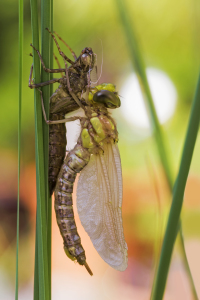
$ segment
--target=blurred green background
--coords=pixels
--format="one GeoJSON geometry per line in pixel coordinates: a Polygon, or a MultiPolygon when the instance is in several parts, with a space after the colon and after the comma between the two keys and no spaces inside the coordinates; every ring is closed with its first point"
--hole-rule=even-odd
{"type": "MultiPolygon", "coordinates": [[[[198,1],[146,0],[142,1],[134,0],[126,3],[134,25],[146,66],[163,71],[172,80],[177,92],[177,103],[175,113],[164,125],[164,132],[173,166],[175,179],[177,171],[188,121],[189,114],[199,70],[199,51],[200,47],[199,24],[199,5],[198,1]]],[[[158,251],[166,216],[169,209],[170,194],[167,188],[162,169],[152,135],[144,136],[142,130],[137,129],[119,112],[116,116],[120,140],[119,145],[122,163],[124,184],[124,197],[123,210],[125,235],[129,249],[129,267],[126,274],[116,280],[133,290],[136,285],[148,294],[151,284],[155,256],[158,251]],[[158,188],[159,197],[155,194],[158,188]]],[[[14,287],[17,178],[18,82],[18,11],[17,2],[12,0],[7,1],[2,0],[0,14],[1,29],[0,34],[0,59],[1,71],[0,75],[1,97],[0,164],[1,168],[0,177],[0,272],[1,284],[7,299],[12,299],[3,283],[9,284],[11,291],[14,287]]],[[[84,1],[54,1],[54,29],[71,47],[78,56],[83,47],[91,47],[96,54],[97,52],[99,71],[101,67],[101,59],[103,54],[103,69],[100,82],[110,82],[115,83],[119,92],[128,77],[133,71],[124,34],[117,11],[115,1],[108,0],[96,1],[82,0],[84,1]]],[[[31,41],[30,6],[28,1],[24,1],[24,47],[22,121],[21,182],[20,227],[20,286],[28,290],[27,286],[32,286],[34,263],[35,192],[34,145],[34,108],[33,91],[28,88],[28,81],[32,59],[28,54],[33,51],[30,46],[31,41]]],[[[199,201],[200,187],[200,162],[199,158],[200,144],[199,138],[197,141],[186,191],[183,213],[183,230],[187,241],[199,239],[200,211],[199,201]]],[[[114,299],[112,292],[105,292],[99,297],[94,291],[83,299],[114,299]]],[[[172,293],[172,299],[190,299],[172,293]]],[[[71,54],[61,45],[65,52],[72,59],[71,54]]],[[[61,296],[54,299],[66,299],[61,296]]],[[[102,274],[101,283],[105,279],[102,274]]],[[[193,251],[191,257],[195,257],[193,251]]]]}

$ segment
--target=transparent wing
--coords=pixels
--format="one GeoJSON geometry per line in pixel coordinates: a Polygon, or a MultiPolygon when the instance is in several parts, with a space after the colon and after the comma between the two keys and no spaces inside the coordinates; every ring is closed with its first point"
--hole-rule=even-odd
{"type": "Polygon", "coordinates": [[[80,219],[84,228],[90,237],[94,246],[104,261],[117,270],[124,271],[127,267],[127,245],[124,238],[122,219],[122,212],[121,208],[122,204],[122,179],[120,155],[117,144],[106,144],[104,148],[104,155],[92,155],[89,163],[82,171],[79,179],[77,191],[77,206],[80,219]]]}

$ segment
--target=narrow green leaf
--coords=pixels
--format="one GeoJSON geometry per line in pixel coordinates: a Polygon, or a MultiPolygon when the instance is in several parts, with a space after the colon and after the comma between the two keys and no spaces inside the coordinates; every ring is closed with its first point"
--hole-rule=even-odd
{"type": "MultiPolygon", "coordinates": [[[[130,21],[130,18],[128,14],[128,11],[125,7],[125,2],[121,0],[116,0],[116,2],[119,13],[124,29],[125,34],[126,36],[132,62],[134,68],[138,77],[143,96],[147,105],[147,110],[150,118],[151,124],[153,130],[158,151],[160,158],[168,184],[169,188],[172,193],[173,187],[173,174],[170,160],[168,155],[169,151],[167,148],[161,126],[160,126],[158,118],[154,105],[153,100],[147,79],[144,63],[138,44],[136,35],[130,21]]],[[[194,299],[198,299],[187,259],[182,231],[181,221],[179,225],[180,241],[181,251],[183,261],[190,283],[191,288],[193,292],[194,299]]]]}
{"type": "MultiPolygon", "coordinates": [[[[164,293],[167,277],[169,267],[173,249],[178,229],[181,210],[183,202],[185,188],[190,167],[191,162],[199,127],[200,117],[200,74],[198,82],[191,112],[190,117],[189,123],[186,136],[182,156],[179,171],[174,189],[172,204],[170,212],[166,230],[162,249],[161,256],[158,269],[153,296],[152,300],[158,300],[162,299],[164,293]]],[[[195,299],[198,299],[197,294],[195,299]]]]}
{"type": "MultiPolygon", "coordinates": [[[[42,56],[44,60],[45,66],[52,69],[53,59],[53,40],[50,35],[46,28],[49,28],[53,33],[53,0],[49,1],[45,0],[41,0],[41,38],[42,36],[41,43],[41,50],[42,56]]],[[[44,143],[45,159],[44,164],[46,187],[46,211],[47,233],[46,231],[47,237],[47,253],[48,273],[48,277],[49,297],[51,297],[51,221],[52,205],[52,201],[49,195],[48,180],[48,162],[49,140],[49,126],[45,122],[43,118],[44,134],[44,143]]],[[[53,85],[47,85],[42,88],[45,110],[48,118],[49,112],[49,100],[50,96],[53,92],[53,85]]],[[[41,81],[43,82],[47,81],[51,79],[53,75],[51,72],[51,74],[46,72],[41,67],[41,81]]]]}
{"type": "MultiPolygon", "coordinates": [[[[47,256],[48,274],[48,278],[49,300],[51,297],[51,210],[52,206],[51,199],[49,199],[48,176],[48,161],[49,139],[49,126],[45,123],[43,118],[44,134],[44,145],[45,159],[44,164],[46,187],[46,203],[45,207],[47,215],[46,214],[47,230],[47,239],[46,243],[47,247],[47,256]]],[[[50,28],[53,32],[52,20],[53,12],[53,6],[52,1],[43,0],[41,3],[41,31],[42,39],[41,43],[42,47],[41,51],[44,62],[47,67],[50,67],[50,61],[53,61],[53,54],[51,45],[52,39],[46,28],[50,28]]],[[[47,117],[49,113],[49,106],[50,90],[53,87],[49,85],[42,88],[44,103],[46,113],[47,117]]],[[[50,78],[49,73],[45,72],[42,67],[41,72],[41,82],[48,81],[50,78]]]]}
{"type": "MultiPolygon", "coordinates": [[[[41,54],[45,65],[48,69],[50,66],[50,37],[51,37],[49,33],[46,29],[51,27],[51,1],[47,0],[41,0],[41,54]]],[[[42,91],[43,95],[44,105],[47,117],[48,119],[49,113],[49,107],[50,89],[50,85],[45,85],[47,86],[42,87],[42,91]]],[[[49,133],[49,127],[45,122],[43,118],[44,136],[44,151],[48,154],[49,133]]],[[[45,170],[46,186],[46,194],[48,191],[48,155],[47,156],[44,157],[45,170]]],[[[41,66],[41,82],[45,82],[50,80],[50,73],[44,71],[44,70],[41,66]]]]}
{"type": "MultiPolygon", "coordinates": [[[[48,257],[49,275],[49,290],[51,291],[51,251],[52,247],[51,243],[52,227],[52,201],[51,196],[50,198],[48,193],[48,199],[47,218],[47,241],[48,257]]],[[[51,37],[50,42],[50,67],[52,70],[53,66],[53,40],[51,37]]],[[[51,16],[50,21],[50,29],[52,33],[53,31],[53,0],[51,0],[50,3],[50,12],[51,16]]],[[[50,95],[54,94],[53,93],[53,86],[51,83],[50,88],[50,95]]],[[[53,79],[53,73],[50,73],[50,80],[53,79]]],[[[49,192],[49,189],[48,190],[49,192]]]]}
{"type": "MultiPolygon", "coordinates": [[[[37,0],[30,0],[31,8],[31,16],[32,36],[32,41],[34,46],[38,49],[39,49],[39,36],[38,21],[37,0]]],[[[34,300],[40,300],[39,293],[39,274],[38,243],[38,239],[39,239],[38,235],[39,233],[37,217],[36,218],[36,227],[35,248],[35,260],[34,281],[34,300]]],[[[33,58],[34,76],[35,82],[40,82],[40,64],[39,59],[33,50],[33,58]]],[[[38,91],[34,91],[34,95],[35,113],[36,115],[36,101],[38,101],[38,105],[40,100],[38,91]]],[[[38,197],[38,178],[36,173],[37,195],[37,199],[38,197]]],[[[37,172],[39,161],[38,163],[37,156],[36,158],[36,172],[37,172]]],[[[37,150],[36,152],[36,156],[38,155],[37,150]]],[[[37,211],[38,209],[38,203],[37,205],[37,211]]],[[[36,116],[35,118],[35,123],[36,121],[36,116]]],[[[42,126],[41,129],[42,131],[42,126]]],[[[36,136],[35,139],[36,141],[36,136]]]]}
{"type": "MultiPolygon", "coordinates": [[[[49,278],[52,276],[49,276],[48,256],[47,241],[47,214],[48,192],[48,146],[45,145],[48,143],[48,127],[43,122],[43,117],[41,107],[41,100],[39,91],[35,90],[35,134],[36,156],[36,173],[37,195],[37,208],[36,231],[36,241],[35,264],[34,289],[34,299],[45,300],[49,300],[51,296],[51,287],[49,283],[49,278]]],[[[31,0],[31,12],[32,30],[33,44],[37,50],[39,49],[39,45],[38,14],[38,5],[36,0],[31,0]]],[[[40,83],[42,79],[40,79],[40,64],[39,59],[37,53],[33,52],[34,74],[34,79],[35,83],[40,83]]],[[[45,5],[43,3],[43,10],[45,9],[45,5]]],[[[47,63],[47,68],[49,65],[47,63]]],[[[48,110],[48,106],[46,109],[48,110]]]]}
{"type": "Polygon", "coordinates": [[[39,296],[39,277],[38,260],[38,234],[37,223],[38,225],[37,218],[37,214],[36,217],[36,229],[35,246],[35,260],[34,277],[34,292],[33,299],[35,300],[40,299],[39,296]]]}
{"type": "Polygon", "coordinates": [[[19,79],[18,83],[19,87],[18,104],[18,184],[17,205],[17,220],[16,241],[16,273],[15,292],[15,300],[18,300],[18,285],[19,285],[18,281],[18,277],[19,273],[18,268],[19,247],[19,209],[20,189],[20,171],[21,151],[21,112],[22,92],[22,79],[23,59],[23,0],[19,0],[18,4],[19,8],[19,39],[18,54],[19,58],[18,60],[19,68],[18,66],[19,72],[18,70],[19,75],[19,79]]]}
{"type": "Polygon", "coordinates": [[[172,171],[170,167],[171,165],[167,154],[168,150],[166,146],[164,141],[162,129],[160,125],[156,111],[151,93],[147,79],[144,62],[139,47],[134,29],[130,22],[130,18],[129,18],[127,10],[125,7],[125,3],[121,0],[116,0],[117,5],[120,16],[124,29],[125,34],[127,39],[127,43],[130,52],[130,56],[132,60],[132,64],[138,77],[142,93],[143,93],[143,97],[147,105],[147,108],[156,142],[161,161],[164,169],[166,177],[170,190],[172,190],[173,186],[173,180],[172,171]]]}

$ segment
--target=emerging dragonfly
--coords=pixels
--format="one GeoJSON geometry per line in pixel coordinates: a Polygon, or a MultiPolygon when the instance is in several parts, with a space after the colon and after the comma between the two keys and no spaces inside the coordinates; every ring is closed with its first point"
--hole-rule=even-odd
{"type": "MultiPolygon", "coordinates": [[[[79,119],[81,126],[81,132],[76,145],[73,150],[68,153],[60,170],[55,189],[55,209],[57,218],[57,222],[64,242],[64,249],[67,255],[70,259],[75,260],[81,265],[85,266],[91,276],[92,272],[86,261],[85,252],[81,244],[74,218],[72,196],[73,186],[77,173],[81,172],[78,183],[77,196],[77,206],[80,219],[83,226],[90,237],[94,246],[102,258],[112,267],[120,271],[124,271],[127,267],[127,245],[124,238],[122,219],[122,180],[120,156],[117,144],[118,140],[118,135],[115,122],[110,115],[107,109],[110,108],[114,109],[120,106],[120,100],[116,92],[114,84],[105,84],[105,83],[92,88],[90,87],[82,92],[78,103],[84,111],[85,117],[76,117],[60,120],[46,120],[46,115],[43,108],[44,118],[48,124],[54,124],[66,122],[79,119]]],[[[43,85],[42,83],[31,87],[37,87],[43,85]]],[[[65,61],[67,57],[63,57],[65,61]]]]}

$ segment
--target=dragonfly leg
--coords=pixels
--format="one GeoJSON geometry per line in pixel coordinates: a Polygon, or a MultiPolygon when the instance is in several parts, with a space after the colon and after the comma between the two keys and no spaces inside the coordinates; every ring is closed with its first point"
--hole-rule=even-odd
{"type": "Polygon", "coordinates": [[[33,81],[32,77],[33,73],[33,65],[32,63],[29,77],[29,86],[28,84],[29,88],[31,86],[33,81]]]}
{"type": "MultiPolygon", "coordinates": [[[[59,69],[61,69],[61,66],[57,57],[53,52],[53,54],[55,59],[58,65],[59,69]]],[[[60,72],[62,77],[63,79],[64,77],[64,76],[62,72],[60,72]]]]}
{"type": "Polygon", "coordinates": [[[56,73],[65,72],[65,69],[59,68],[61,69],[50,69],[45,66],[44,62],[40,53],[39,50],[37,50],[31,43],[30,45],[37,53],[39,57],[43,68],[46,72],[51,73],[56,73]]]}
{"type": "Polygon", "coordinates": [[[91,276],[93,275],[93,273],[90,268],[88,264],[85,262],[84,265],[86,269],[91,276]]]}
{"type": "Polygon", "coordinates": [[[55,37],[51,31],[47,28],[45,29],[48,30],[48,31],[51,35],[55,42],[58,49],[59,53],[63,58],[63,59],[67,61],[71,64],[73,65],[75,63],[67,57],[61,50],[59,45],[55,37]]]}
{"type": "Polygon", "coordinates": [[[57,32],[54,31],[54,32],[57,36],[66,46],[70,51],[71,52],[73,57],[74,57],[75,60],[77,60],[77,57],[75,53],[67,43],[59,36],[57,32]]]}
{"type": "MultiPolygon", "coordinates": [[[[32,88],[36,88],[44,86],[58,82],[62,82],[61,81],[63,77],[63,75],[62,78],[58,78],[52,79],[48,81],[42,83],[34,84],[33,81],[32,77],[33,73],[33,64],[32,64],[30,72],[29,81],[29,85],[28,85],[32,90],[32,88]]],[[[61,72],[61,76],[62,74],[62,71],[65,72],[65,69],[49,69],[45,68],[44,63],[40,54],[38,50],[33,46],[32,46],[37,52],[41,60],[41,62],[43,65],[44,70],[48,72],[50,72],[47,70],[56,71],[56,73],[61,72]]],[[[31,55],[32,57],[32,54],[31,55]]]]}
{"type": "Polygon", "coordinates": [[[37,88],[40,93],[41,97],[41,102],[43,114],[45,122],[50,125],[52,124],[56,124],[69,122],[77,120],[79,120],[82,118],[80,117],[71,117],[59,120],[51,121],[52,120],[47,120],[46,113],[45,111],[43,97],[42,92],[41,90],[37,88]]]}
{"type": "Polygon", "coordinates": [[[29,76],[29,84],[28,86],[32,89],[33,88],[37,88],[51,84],[58,82],[60,82],[61,84],[62,78],[57,78],[44,82],[36,84],[34,83],[35,84],[30,83],[32,82],[32,79],[31,81],[29,76]]]}

